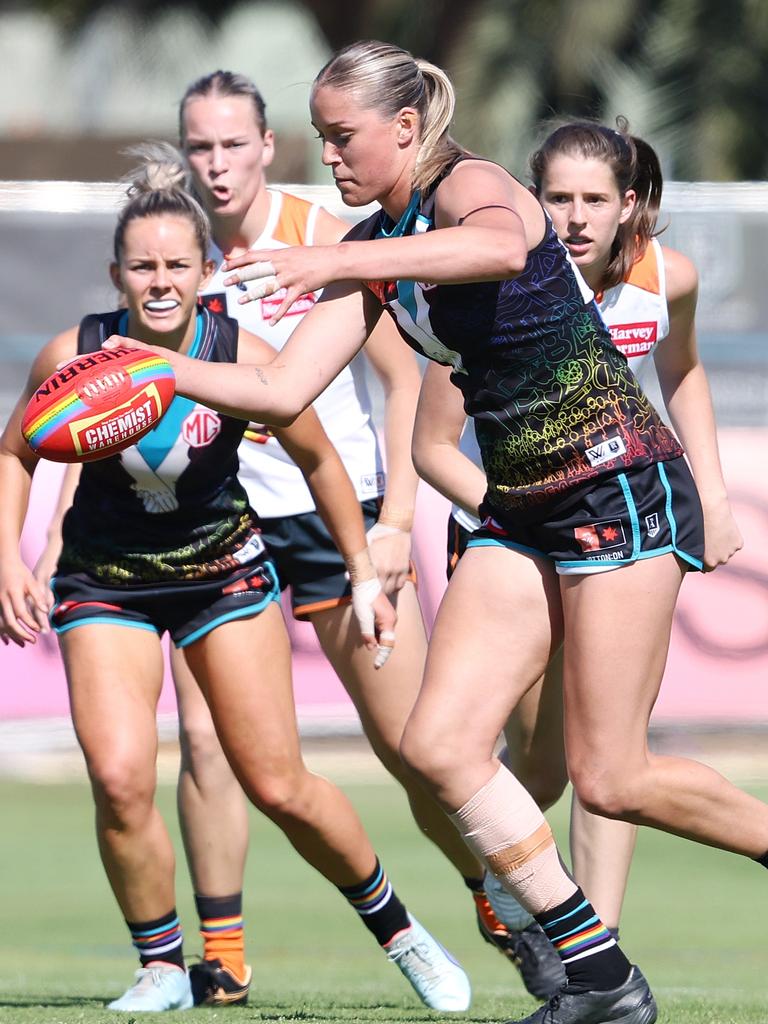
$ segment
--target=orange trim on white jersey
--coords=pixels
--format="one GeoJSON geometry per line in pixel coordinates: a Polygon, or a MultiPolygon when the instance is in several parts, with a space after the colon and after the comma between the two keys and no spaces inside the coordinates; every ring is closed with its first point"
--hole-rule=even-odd
{"type": "Polygon", "coordinates": [[[278,192],[274,193],[280,197],[279,210],[276,224],[270,233],[274,241],[290,246],[297,245],[311,245],[314,241],[314,230],[319,210],[318,206],[289,193],[278,192]]]}
{"type": "Polygon", "coordinates": [[[625,284],[629,284],[656,295],[661,295],[662,285],[660,279],[659,262],[653,240],[647,246],[644,253],[633,265],[625,280],[625,284]]]}

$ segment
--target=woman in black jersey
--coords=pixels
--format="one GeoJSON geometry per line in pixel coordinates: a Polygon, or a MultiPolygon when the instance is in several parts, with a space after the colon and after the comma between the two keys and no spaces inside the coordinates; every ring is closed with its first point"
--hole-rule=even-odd
{"type": "Polygon", "coordinates": [[[686,569],[702,567],[702,511],[681,448],[646,398],[610,339],[587,285],[576,272],[537,200],[502,168],[464,152],[448,134],[455,96],[445,73],[391,45],[367,41],[342,50],[321,70],[313,85],[310,109],[337,186],[350,207],[376,202],[381,209],[337,245],[254,252],[230,261],[230,283],[253,282],[241,302],[286,288],[276,320],[301,293],[324,286],[323,297],[272,364],[249,370],[223,366],[202,374],[194,362],[172,357],[182,393],[271,421],[288,422],[358,350],[384,307],[406,339],[430,358],[449,365],[477,431],[489,488],[481,511],[483,525],[453,576],[435,623],[423,687],[406,730],[402,755],[450,814],[469,845],[542,926],[563,960],[568,984],[528,1022],[649,1024],[657,1018],[654,1000],[640,971],[631,964],[561,864],[550,829],[530,796],[494,756],[494,744],[512,708],[542,673],[552,652],[564,643],[565,734],[570,775],[582,803],[592,811],[660,828],[768,863],[768,808],[701,764],[649,753],[646,727],[662,676],[675,600],[686,569]]]}
{"type": "MultiPolygon", "coordinates": [[[[350,803],[335,786],[305,768],[300,754],[291,683],[289,642],[280,610],[278,579],[237,473],[237,449],[247,422],[177,396],[155,429],[123,453],[85,465],[62,529],[62,549],[52,587],[51,623],[58,634],[66,668],[73,720],[92,784],[98,841],[104,867],[141,959],[136,981],[110,1008],[127,1012],[185,1009],[193,1002],[182,953],[182,930],[175,910],[173,847],[154,801],[157,742],[155,712],[164,673],[159,636],[167,629],[207,698],[222,745],[239,779],[254,804],[280,826],[299,853],[339,889],[427,1004],[434,1007],[438,985],[442,1009],[465,1010],[470,1000],[467,977],[399,902],[350,803]],[[413,948],[428,945],[433,953],[429,977],[414,966],[413,948]]],[[[184,171],[166,148],[150,152],[118,221],[112,277],[128,308],[92,316],[53,339],[35,359],[26,387],[0,441],[0,638],[24,646],[46,628],[47,594],[19,558],[19,535],[37,458],[23,442],[19,424],[28,399],[58,364],[100,347],[103,339],[119,330],[135,335],[167,354],[186,353],[208,371],[225,362],[268,360],[275,351],[231,320],[197,305],[197,294],[211,270],[207,219],[183,188],[184,171]]],[[[360,505],[342,463],[311,410],[279,433],[281,442],[302,469],[328,527],[345,558],[353,585],[353,602],[368,646],[381,663],[394,639],[395,612],[382,592],[368,554],[360,505]]]]}

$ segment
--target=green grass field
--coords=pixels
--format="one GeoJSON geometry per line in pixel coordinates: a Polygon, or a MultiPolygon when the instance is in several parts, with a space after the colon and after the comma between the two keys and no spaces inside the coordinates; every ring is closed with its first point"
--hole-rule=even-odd
{"type": "MultiPolygon", "coordinates": [[[[90,793],[84,784],[38,785],[0,781],[0,912],[4,922],[0,947],[0,1023],[15,1024],[127,1023],[133,1018],[104,1010],[104,1002],[125,989],[136,967],[123,922],[106,885],[93,838],[90,793]]],[[[768,907],[768,876],[755,864],[645,830],[639,840],[622,927],[624,949],[641,965],[655,991],[662,1021],[678,1024],[765,1024],[767,1020],[765,923],[768,907]]],[[[249,957],[255,969],[251,1003],[245,1008],[195,1010],[194,1019],[205,1021],[397,1022],[437,1020],[439,1015],[423,1009],[407,985],[334,890],[302,862],[272,825],[254,815],[245,905],[249,957]]],[[[405,801],[393,784],[344,786],[363,816],[386,867],[409,908],[461,959],[473,982],[474,1004],[458,1021],[501,1021],[531,1013],[535,1006],[504,959],[481,941],[474,925],[470,899],[449,867],[418,833],[406,814],[405,801]]],[[[200,949],[189,883],[181,859],[178,868],[178,907],[187,930],[186,953],[200,949]]],[[[167,822],[174,822],[174,793],[162,785],[159,797],[167,822]]],[[[550,817],[561,838],[566,821],[563,803],[550,817]]],[[[189,1013],[165,1013],[163,1022],[190,1021],[189,1013]]]]}

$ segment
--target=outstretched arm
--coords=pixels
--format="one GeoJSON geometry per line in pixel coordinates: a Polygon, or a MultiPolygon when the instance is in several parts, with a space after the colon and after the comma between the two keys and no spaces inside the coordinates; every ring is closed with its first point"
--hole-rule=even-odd
{"type": "Polygon", "coordinates": [[[485,473],[458,448],[463,429],[473,429],[473,425],[468,423],[460,390],[450,382],[451,369],[432,362],[425,371],[418,406],[413,437],[413,460],[420,476],[451,501],[474,516],[478,516],[478,509],[486,490],[485,473]]]}
{"type": "Polygon", "coordinates": [[[664,253],[670,321],[669,335],[656,347],[655,362],[662,392],[672,424],[688,456],[703,508],[705,529],[704,568],[710,571],[727,562],[743,545],[741,534],[732,514],[720,463],[715,420],[710,391],[705,371],[698,354],[694,321],[698,286],[698,278],[694,265],[680,253],[664,248],[664,253]]]}
{"type": "Polygon", "coordinates": [[[470,160],[460,163],[436,189],[435,230],[402,237],[344,241],[339,244],[271,250],[253,250],[227,261],[226,268],[233,271],[224,284],[252,283],[238,301],[247,302],[286,288],[286,295],[270,322],[275,324],[300,295],[338,281],[428,280],[439,285],[508,279],[523,271],[529,250],[542,239],[545,217],[537,200],[502,168],[488,161],[470,160]]]}
{"type": "Polygon", "coordinates": [[[364,343],[368,333],[366,314],[367,299],[361,287],[346,284],[327,289],[322,300],[304,317],[281,352],[264,357],[261,364],[210,363],[185,356],[167,349],[160,349],[132,339],[113,336],[105,342],[104,348],[114,348],[124,345],[156,352],[169,360],[176,376],[177,393],[224,413],[243,419],[276,426],[287,426],[316,398],[351,360],[364,343]]]}

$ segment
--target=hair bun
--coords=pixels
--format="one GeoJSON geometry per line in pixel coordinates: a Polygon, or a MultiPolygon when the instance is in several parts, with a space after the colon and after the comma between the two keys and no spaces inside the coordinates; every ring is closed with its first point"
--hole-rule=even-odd
{"type": "Polygon", "coordinates": [[[173,191],[177,189],[186,189],[188,181],[188,173],[180,153],[170,143],[154,142],[133,147],[124,152],[140,161],[123,179],[128,182],[128,196],[146,193],[173,191]]]}

